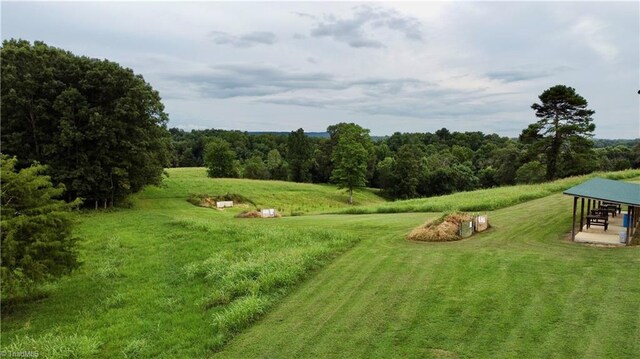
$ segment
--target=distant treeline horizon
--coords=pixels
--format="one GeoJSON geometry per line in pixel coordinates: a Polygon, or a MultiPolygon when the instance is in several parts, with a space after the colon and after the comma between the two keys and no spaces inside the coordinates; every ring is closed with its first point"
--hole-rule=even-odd
{"type": "MultiPolygon", "coordinates": [[[[640,142],[640,137],[636,138],[595,138],[591,139],[594,141],[594,147],[599,148],[618,145],[632,146],[640,142]]],[[[235,131],[244,132],[250,135],[264,135],[268,134],[275,135],[288,135],[291,131],[246,131],[233,129],[225,131],[235,131]]],[[[305,132],[305,136],[312,137],[329,138],[330,136],[329,132],[324,131],[316,131],[312,132],[305,132]]],[[[173,127],[172,130],[177,130],[187,132],[209,130],[217,131],[218,129],[214,128],[204,129],[196,129],[186,130],[179,127],[173,127]]],[[[392,136],[390,135],[370,135],[372,141],[384,140],[392,136]]],[[[519,137],[514,137],[504,136],[515,140],[519,137]]],[[[412,132],[403,132],[407,134],[412,132]]]]}
{"type": "MultiPolygon", "coordinates": [[[[367,138],[362,142],[369,154],[366,179],[367,186],[382,189],[382,194],[390,198],[406,198],[447,194],[452,192],[520,183],[538,183],[546,180],[546,156],[533,145],[519,139],[479,132],[451,132],[446,127],[432,133],[405,133],[397,132],[389,136],[368,136],[369,131],[355,124],[340,123],[329,127],[327,132],[305,132],[301,129],[289,132],[273,131],[248,131],[212,129],[187,131],[177,128],[170,128],[173,152],[171,167],[209,167],[206,160],[205,148],[209,142],[219,139],[227,143],[230,159],[234,164],[221,176],[257,179],[267,179],[319,183],[332,183],[331,174],[334,168],[332,157],[341,129],[354,127],[367,138]]],[[[640,139],[588,139],[576,146],[564,146],[558,160],[558,178],[589,173],[596,171],[612,171],[640,167],[640,139]]]]}

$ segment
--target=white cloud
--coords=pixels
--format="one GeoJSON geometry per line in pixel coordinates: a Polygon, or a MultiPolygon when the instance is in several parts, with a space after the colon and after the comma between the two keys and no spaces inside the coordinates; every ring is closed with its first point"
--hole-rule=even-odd
{"type": "Polygon", "coordinates": [[[616,60],[619,52],[615,44],[607,37],[607,24],[601,20],[591,16],[583,16],[571,27],[571,31],[574,36],[582,41],[584,45],[590,48],[604,60],[611,62],[616,60]]]}

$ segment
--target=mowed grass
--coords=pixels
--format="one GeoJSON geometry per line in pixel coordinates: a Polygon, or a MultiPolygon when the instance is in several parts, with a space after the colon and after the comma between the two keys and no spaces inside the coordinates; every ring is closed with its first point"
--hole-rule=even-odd
{"type": "MultiPolygon", "coordinates": [[[[207,179],[203,169],[172,170],[164,186],[148,188],[133,199],[134,208],[81,215],[77,234],[82,238],[80,251],[84,267],[46,289],[47,297],[8,308],[3,306],[1,348],[6,351],[37,351],[42,358],[114,358],[304,357],[639,357],[638,343],[640,314],[638,300],[640,281],[633,271],[640,263],[638,248],[607,249],[578,246],[560,238],[570,230],[570,198],[556,195],[491,213],[492,231],[476,238],[456,243],[438,244],[409,243],[403,239],[408,230],[440,214],[317,215],[274,219],[233,219],[239,209],[221,211],[193,206],[185,200],[189,193],[239,193],[258,203],[269,203],[270,188],[290,192],[277,197],[284,206],[296,207],[307,213],[345,207],[335,187],[260,181],[207,179]],[[339,196],[327,201],[327,194],[339,196]]],[[[366,190],[372,203],[383,201],[366,190]]]]}
{"type": "Polygon", "coordinates": [[[372,205],[368,205],[341,209],[331,213],[353,214],[384,213],[427,212],[445,212],[457,210],[470,212],[496,210],[543,197],[566,190],[589,179],[597,176],[616,180],[636,178],[640,176],[640,170],[628,170],[616,172],[599,173],[567,178],[555,181],[532,185],[518,185],[456,193],[449,195],[398,201],[372,205]]]}
{"type": "MultiPolygon", "coordinates": [[[[492,228],[487,232],[459,242],[445,243],[416,243],[405,241],[402,227],[383,231],[384,224],[412,214],[396,214],[352,216],[353,221],[340,224],[364,237],[356,247],[333,262],[289,296],[262,320],[239,336],[213,358],[590,358],[639,358],[640,354],[640,279],[636,274],[640,264],[640,248],[601,248],[576,244],[567,240],[571,219],[571,197],[556,194],[526,203],[489,213],[492,228]]],[[[342,223],[343,215],[296,217],[296,226],[342,223]]],[[[433,214],[426,214],[423,219],[435,218],[433,214]]]]}
{"type": "MultiPolygon", "coordinates": [[[[149,200],[180,199],[186,199],[190,193],[198,194],[221,195],[228,193],[240,194],[250,199],[260,208],[275,208],[284,215],[299,214],[339,209],[346,207],[348,196],[345,190],[338,190],[334,185],[285,182],[286,181],[270,181],[220,178],[207,178],[205,168],[174,168],[168,170],[169,177],[165,179],[163,187],[148,187],[136,197],[142,201],[137,204],[152,209],[155,203],[149,200]]],[[[354,205],[370,205],[382,203],[386,201],[377,195],[378,190],[365,188],[354,190],[354,205]]]]}

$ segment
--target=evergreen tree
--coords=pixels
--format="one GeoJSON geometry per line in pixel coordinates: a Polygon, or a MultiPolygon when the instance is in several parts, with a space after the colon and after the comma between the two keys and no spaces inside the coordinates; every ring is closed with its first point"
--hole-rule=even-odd
{"type": "Polygon", "coordinates": [[[311,179],[311,175],[310,170],[313,164],[313,155],[314,151],[310,139],[305,135],[304,130],[301,128],[296,131],[292,131],[289,135],[287,143],[288,145],[288,154],[287,158],[289,165],[290,175],[290,179],[295,182],[309,182],[311,179]]]}
{"type": "MultiPolygon", "coordinates": [[[[558,174],[558,162],[561,155],[563,145],[567,144],[569,140],[580,138],[590,138],[596,127],[591,116],[596,112],[587,108],[588,102],[576,92],[574,88],[562,85],[557,85],[544,91],[539,97],[541,103],[535,103],[531,106],[540,120],[526,128],[519,137],[525,143],[534,143],[546,157],[546,171],[547,179],[554,180],[558,174]]],[[[591,149],[587,145],[587,150],[591,149]]]]}
{"type": "Polygon", "coordinates": [[[0,211],[1,261],[2,297],[6,298],[33,290],[37,283],[68,273],[79,265],[75,248],[76,238],[72,237],[73,220],[70,211],[72,207],[79,205],[79,199],[70,203],[55,199],[61,196],[64,190],[63,186],[54,187],[49,177],[41,174],[46,168],[41,165],[34,165],[18,171],[14,170],[18,159],[0,155],[1,168],[0,179],[1,194],[0,198],[1,204],[0,211]]]}

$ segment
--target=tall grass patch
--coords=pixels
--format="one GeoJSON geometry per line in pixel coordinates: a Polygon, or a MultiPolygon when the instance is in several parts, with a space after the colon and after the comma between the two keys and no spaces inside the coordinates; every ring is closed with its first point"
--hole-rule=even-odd
{"type": "Polygon", "coordinates": [[[56,335],[49,333],[38,337],[26,336],[20,336],[9,345],[2,348],[3,356],[12,357],[38,357],[54,359],[82,359],[91,357],[98,353],[101,342],[93,337],[75,334],[67,335],[56,335]]]}
{"type": "Polygon", "coordinates": [[[275,301],[285,294],[312,271],[321,266],[357,241],[357,237],[335,231],[319,229],[294,229],[275,226],[247,226],[236,223],[227,223],[223,226],[204,223],[195,219],[187,220],[183,219],[171,223],[192,230],[197,230],[221,245],[213,247],[206,259],[186,263],[181,270],[184,282],[202,286],[208,290],[196,303],[203,311],[211,313],[212,340],[208,346],[216,351],[238,332],[260,317],[275,301]]]}

